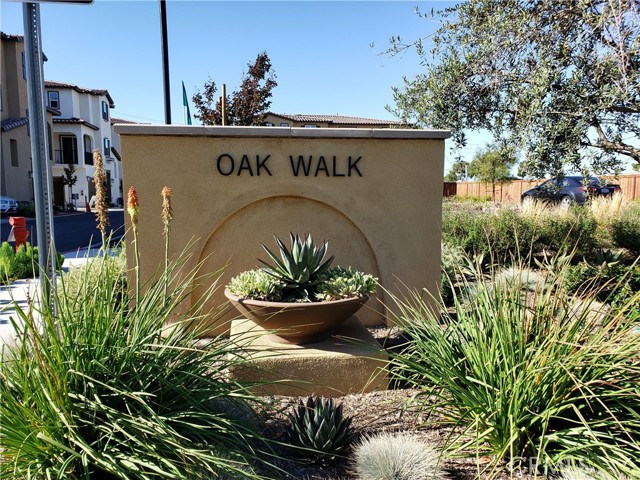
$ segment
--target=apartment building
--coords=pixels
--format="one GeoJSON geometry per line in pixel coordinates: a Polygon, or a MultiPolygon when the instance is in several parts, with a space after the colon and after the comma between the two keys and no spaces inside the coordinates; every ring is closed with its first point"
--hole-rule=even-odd
{"type": "Polygon", "coordinates": [[[399,121],[374,119],[339,115],[319,115],[297,114],[293,115],[268,112],[265,117],[264,123],[266,126],[285,127],[326,128],[400,128],[406,125],[399,121]]]}
{"type": "MultiPolygon", "coordinates": [[[[119,152],[114,146],[111,112],[115,105],[107,90],[84,88],[68,83],[45,81],[45,100],[47,104],[47,128],[53,184],[53,202],[56,209],[65,210],[71,205],[81,208],[95,194],[93,150],[98,148],[103,156],[107,179],[108,202],[115,204],[122,200],[122,171],[119,152]],[[64,182],[65,172],[72,164],[75,168],[76,184],[70,189],[64,182]]],[[[28,113],[28,99],[24,45],[24,37],[0,32],[1,48],[0,65],[1,69],[0,80],[1,147],[0,194],[12,197],[20,201],[34,201],[28,113]]]]}
{"type": "Polygon", "coordinates": [[[52,148],[53,152],[52,174],[55,206],[62,208],[70,204],[84,207],[85,201],[90,200],[95,193],[94,175],[95,173],[93,151],[98,148],[103,158],[103,163],[106,173],[106,184],[109,203],[117,204],[122,202],[122,170],[119,153],[114,146],[114,135],[112,125],[111,111],[115,106],[114,101],[107,90],[83,88],[73,84],[53,81],[45,81],[45,90],[48,107],[59,110],[59,115],[53,116],[52,148]],[[72,191],[64,184],[65,168],[69,168],[72,164],[75,168],[75,175],[78,179],[72,191]]]}
{"type": "MultiPolygon", "coordinates": [[[[24,37],[20,35],[12,35],[0,32],[0,136],[1,150],[0,173],[0,195],[12,197],[20,201],[34,201],[31,149],[31,140],[29,135],[28,106],[28,100],[24,43],[24,37]]],[[[47,124],[50,143],[52,131],[53,115],[59,115],[59,111],[53,108],[47,108],[47,124]]]]}

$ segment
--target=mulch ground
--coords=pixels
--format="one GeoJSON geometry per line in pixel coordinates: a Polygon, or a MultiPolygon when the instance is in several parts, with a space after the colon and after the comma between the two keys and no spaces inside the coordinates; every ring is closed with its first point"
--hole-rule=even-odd
{"type": "MultiPolygon", "coordinates": [[[[356,445],[358,440],[380,432],[402,432],[422,439],[433,446],[442,446],[451,430],[431,421],[426,421],[425,413],[415,406],[408,406],[412,397],[416,394],[417,390],[405,389],[403,390],[390,390],[357,395],[348,395],[335,398],[344,408],[344,416],[352,416],[352,427],[356,435],[356,445]]],[[[336,480],[357,479],[349,459],[337,461],[330,465],[318,465],[306,459],[296,457],[292,450],[277,446],[276,451],[278,458],[273,461],[284,472],[279,478],[284,479],[323,480],[336,480]]],[[[286,431],[287,419],[286,414],[294,409],[300,399],[305,401],[307,397],[294,397],[274,396],[267,399],[271,407],[264,417],[264,433],[270,438],[284,443],[288,440],[286,431]]],[[[450,480],[470,480],[488,477],[478,472],[487,466],[488,459],[463,458],[446,460],[443,469],[450,480]]],[[[503,479],[510,478],[528,480],[533,480],[534,476],[518,473],[510,475],[503,473],[496,478],[503,479]]]]}
{"type": "MultiPolygon", "coordinates": [[[[352,428],[356,436],[355,444],[361,439],[380,432],[405,433],[420,438],[436,448],[444,445],[451,430],[426,417],[427,413],[411,400],[419,391],[411,389],[396,389],[384,391],[338,397],[333,400],[343,405],[344,415],[352,417],[352,428]]],[[[307,459],[296,457],[294,451],[285,447],[275,447],[276,453],[273,463],[283,471],[278,479],[315,480],[336,480],[357,479],[350,459],[338,460],[329,465],[318,465],[307,459]]],[[[269,405],[261,416],[264,423],[264,432],[269,438],[286,444],[288,440],[286,426],[288,424],[287,413],[292,412],[300,400],[306,401],[306,397],[271,396],[265,399],[269,405]]],[[[443,468],[449,480],[469,480],[486,478],[488,476],[480,473],[487,465],[489,459],[464,458],[446,459],[443,468]]],[[[526,480],[532,480],[534,476],[519,473],[505,474],[496,477],[500,479],[514,478],[526,480]]],[[[394,334],[387,331],[371,331],[377,339],[394,334]]]]}

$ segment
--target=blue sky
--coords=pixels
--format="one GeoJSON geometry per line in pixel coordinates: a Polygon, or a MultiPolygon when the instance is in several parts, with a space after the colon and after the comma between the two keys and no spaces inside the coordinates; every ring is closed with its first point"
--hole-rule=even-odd
{"type": "MultiPolygon", "coordinates": [[[[237,88],[247,65],[264,49],[269,54],[277,76],[278,85],[274,91],[271,110],[279,113],[336,114],[387,119],[394,118],[384,107],[393,103],[391,87],[401,85],[403,76],[412,76],[421,70],[419,57],[412,50],[399,57],[380,56],[392,36],[399,35],[408,40],[426,36],[438,26],[434,22],[419,18],[413,10],[416,5],[423,11],[447,6],[450,2],[418,1],[322,1],[190,1],[168,0],[167,7],[171,85],[172,120],[174,124],[184,123],[181,84],[183,80],[189,97],[210,78],[218,84],[226,83],[228,92],[237,88]]],[[[44,65],[45,79],[77,84],[82,87],[108,89],[115,102],[113,116],[142,122],[164,123],[164,115],[159,4],[158,0],[140,1],[95,0],[92,5],[40,4],[43,49],[49,59],[44,65]]],[[[22,4],[2,1],[0,25],[4,33],[23,34],[22,4]]],[[[472,138],[467,151],[472,154],[484,142],[472,138]]]]}

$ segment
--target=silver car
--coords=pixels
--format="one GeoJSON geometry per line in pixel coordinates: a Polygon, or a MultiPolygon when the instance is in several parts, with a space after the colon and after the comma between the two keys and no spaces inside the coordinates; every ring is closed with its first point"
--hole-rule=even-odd
{"type": "Polygon", "coordinates": [[[13,198],[4,196],[0,196],[0,213],[7,214],[5,213],[16,212],[18,207],[18,202],[13,198]]]}

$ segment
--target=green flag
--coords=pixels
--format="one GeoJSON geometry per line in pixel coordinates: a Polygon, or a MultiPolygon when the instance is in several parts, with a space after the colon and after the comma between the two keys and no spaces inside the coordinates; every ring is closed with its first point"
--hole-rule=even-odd
{"type": "Polygon", "coordinates": [[[182,82],[183,98],[183,105],[185,108],[185,120],[187,125],[192,125],[192,122],[190,112],[186,90],[184,84],[184,82],[182,82]]]}

